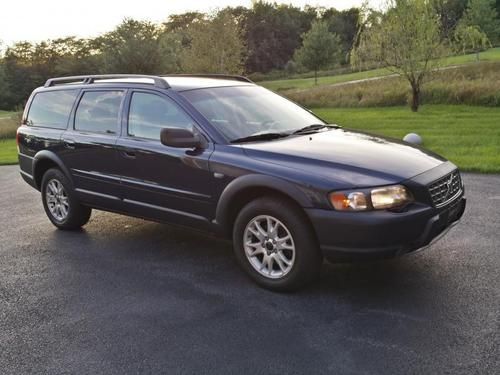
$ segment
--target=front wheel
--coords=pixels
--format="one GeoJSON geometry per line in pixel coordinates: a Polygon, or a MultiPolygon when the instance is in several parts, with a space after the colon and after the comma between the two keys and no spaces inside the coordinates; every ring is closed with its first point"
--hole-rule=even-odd
{"type": "Polygon", "coordinates": [[[265,197],[251,202],[244,207],[239,214],[234,225],[233,236],[235,253],[239,263],[249,276],[260,285],[268,289],[278,291],[293,291],[303,286],[314,279],[319,275],[322,259],[313,231],[303,214],[297,207],[279,198],[265,197]]]}
{"type": "Polygon", "coordinates": [[[58,169],[52,168],[47,171],[43,176],[41,188],[41,192],[43,204],[46,213],[51,222],[58,228],[68,230],[77,229],[86,224],[91,216],[91,209],[80,204],[72,189],[71,184],[67,177],[58,169]]]}

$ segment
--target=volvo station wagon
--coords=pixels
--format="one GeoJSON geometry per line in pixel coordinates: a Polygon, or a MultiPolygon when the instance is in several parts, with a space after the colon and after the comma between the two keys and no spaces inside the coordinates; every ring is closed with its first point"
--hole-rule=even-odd
{"type": "Polygon", "coordinates": [[[27,103],[17,135],[21,177],[39,192],[48,218],[57,228],[65,230],[79,229],[89,221],[93,208],[208,231],[232,240],[237,263],[260,286],[277,291],[294,290],[317,278],[324,258],[333,261],[395,257],[425,248],[458,222],[465,209],[464,186],[457,166],[442,157],[415,145],[330,124],[306,109],[242,77],[221,75],[183,75],[161,76],[123,75],[90,75],[49,79],[44,86],[34,90],[27,103]]]}

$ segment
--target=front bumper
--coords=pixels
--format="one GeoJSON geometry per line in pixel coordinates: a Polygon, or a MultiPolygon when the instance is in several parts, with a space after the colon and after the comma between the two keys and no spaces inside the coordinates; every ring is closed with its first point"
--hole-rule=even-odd
{"type": "Polygon", "coordinates": [[[364,212],[340,212],[331,210],[315,209],[307,209],[306,211],[313,225],[323,253],[328,260],[337,261],[394,257],[427,247],[434,241],[440,238],[452,227],[457,224],[464,212],[467,200],[461,196],[445,207],[439,209],[419,203],[412,203],[405,212],[376,211],[364,212]]]}

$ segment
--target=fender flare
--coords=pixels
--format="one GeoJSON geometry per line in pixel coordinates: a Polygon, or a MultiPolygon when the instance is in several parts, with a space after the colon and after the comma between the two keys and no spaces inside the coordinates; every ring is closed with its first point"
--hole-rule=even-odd
{"type": "Polygon", "coordinates": [[[33,176],[34,184],[39,191],[41,188],[40,184],[38,183],[36,178],[37,174],[37,166],[39,166],[43,160],[49,160],[56,164],[66,176],[70,181],[73,186],[73,181],[69,170],[64,164],[60,158],[53,152],[48,150],[41,150],[34,156],[33,163],[33,176]]]}
{"type": "Polygon", "coordinates": [[[311,202],[306,193],[288,181],[276,177],[256,174],[250,174],[236,178],[225,187],[220,197],[216,207],[215,222],[225,228],[227,224],[227,216],[230,211],[231,203],[236,196],[242,191],[251,188],[266,188],[278,191],[302,207],[311,207],[311,202]]]}

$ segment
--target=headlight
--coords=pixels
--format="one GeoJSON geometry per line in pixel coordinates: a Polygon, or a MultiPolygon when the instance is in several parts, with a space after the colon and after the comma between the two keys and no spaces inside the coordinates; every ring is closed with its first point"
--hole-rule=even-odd
{"type": "Polygon", "coordinates": [[[400,207],[413,200],[410,192],[403,185],[395,185],[379,188],[371,189],[362,189],[359,191],[352,191],[334,192],[329,195],[329,199],[333,207],[339,211],[364,211],[374,209],[386,209],[400,207]]]}
{"type": "Polygon", "coordinates": [[[411,194],[409,192],[404,186],[400,185],[396,185],[387,187],[374,189],[371,192],[371,199],[374,209],[384,209],[398,207],[402,206],[412,200],[411,194]]]}

